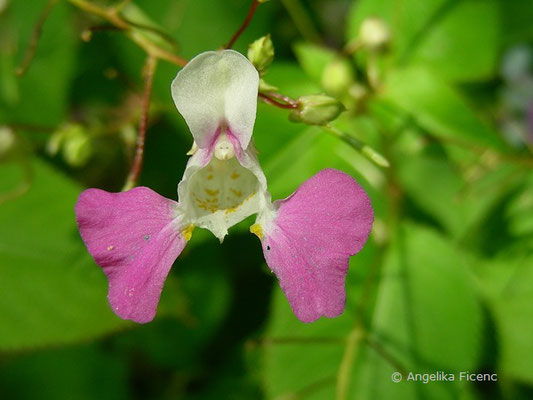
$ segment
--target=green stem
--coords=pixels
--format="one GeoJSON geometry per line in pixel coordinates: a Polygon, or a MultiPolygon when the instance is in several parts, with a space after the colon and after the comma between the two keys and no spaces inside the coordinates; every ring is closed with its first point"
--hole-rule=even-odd
{"type": "Polygon", "coordinates": [[[133,26],[120,16],[116,8],[107,8],[101,7],[87,0],[67,0],[72,4],[82,10],[90,14],[92,14],[104,19],[118,28],[124,30],[129,38],[140,47],[149,55],[156,58],[161,59],[182,67],[186,65],[187,61],[180,57],[165,50],[152,42],[142,35],[138,34],[135,30],[133,26]]]}
{"type": "Polygon", "coordinates": [[[358,323],[352,330],[347,338],[344,354],[337,375],[337,381],[336,400],[346,400],[347,398],[351,374],[352,374],[353,366],[359,347],[361,341],[365,335],[362,324],[358,323]]]}
{"type": "Polygon", "coordinates": [[[339,138],[344,141],[357,150],[368,159],[376,165],[380,167],[388,168],[390,164],[387,159],[370,146],[357,139],[356,138],[341,131],[330,124],[322,126],[325,131],[339,138]]]}
{"type": "Polygon", "coordinates": [[[299,0],[282,0],[282,2],[293,21],[296,27],[302,36],[307,40],[311,42],[318,43],[322,43],[321,36],[315,28],[305,9],[299,0]]]}
{"type": "Polygon", "coordinates": [[[143,97],[142,112],[137,140],[136,152],[133,164],[126,182],[124,186],[123,191],[129,190],[136,186],[142,169],[145,141],[148,121],[150,101],[151,91],[152,93],[153,78],[157,64],[157,60],[154,56],[149,55],[146,61],[145,68],[145,73],[146,77],[143,97]]]}

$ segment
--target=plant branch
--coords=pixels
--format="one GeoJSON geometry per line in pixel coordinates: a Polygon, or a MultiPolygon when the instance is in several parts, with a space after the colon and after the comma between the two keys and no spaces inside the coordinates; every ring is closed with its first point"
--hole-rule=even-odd
{"type": "Polygon", "coordinates": [[[251,345],[266,346],[272,345],[289,344],[328,344],[341,345],[346,342],[345,338],[327,337],[265,337],[254,340],[250,340],[248,343],[251,345]]]}
{"type": "Polygon", "coordinates": [[[145,66],[145,83],[142,106],[142,112],[139,127],[139,131],[137,139],[136,151],[134,160],[123,190],[128,190],[136,186],[142,167],[146,134],[148,123],[150,100],[153,82],[153,78],[157,64],[157,58],[151,55],[148,55],[145,66]]]}
{"type": "Polygon", "coordinates": [[[289,109],[294,109],[298,108],[299,104],[294,100],[290,99],[290,101],[282,100],[286,102],[281,102],[271,97],[278,97],[273,95],[275,94],[273,93],[259,93],[258,95],[261,99],[267,103],[275,106],[280,108],[289,109]]]}
{"type": "Polygon", "coordinates": [[[35,55],[37,48],[38,43],[41,36],[43,27],[55,4],[57,4],[57,0],[49,0],[41,12],[37,21],[35,25],[27,48],[24,56],[20,66],[15,71],[16,75],[20,77],[23,76],[28,69],[35,55]]]}
{"type": "Polygon", "coordinates": [[[325,131],[341,139],[357,150],[368,159],[376,165],[380,167],[386,168],[390,166],[390,164],[388,160],[371,147],[359,140],[354,137],[343,132],[333,126],[328,124],[321,127],[325,130],[325,131]]]}
{"type": "Polygon", "coordinates": [[[232,47],[236,41],[240,36],[246,29],[251,21],[257,9],[260,4],[260,0],[252,0],[252,4],[251,4],[247,15],[245,19],[239,29],[237,30],[228,43],[224,48],[228,49],[232,48],[232,47]]]}
{"type": "MultiPolygon", "coordinates": [[[[124,30],[129,38],[146,52],[149,56],[167,61],[181,67],[185,66],[188,61],[174,54],[169,52],[155,44],[142,35],[138,34],[133,28],[135,28],[137,24],[132,24],[121,16],[120,15],[117,8],[106,8],[98,6],[87,0],[68,0],[71,4],[88,13],[99,17],[107,21],[118,28],[124,30]]],[[[148,29],[143,24],[138,29],[148,29]]],[[[161,35],[161,32],[152,30],[161,35]]],[[[162,36],[164,40],[166,38],[162,36]]]]}
{"type": "Polygon", "coordinates": [[[407,375],[407,368],[398,360],[383,347],[379,342],[372,339],[368,337],[365,338],[365,343],[371,348],[380,356],[392,366],[395,370],[399,372],[403,375],[407,375]]]}

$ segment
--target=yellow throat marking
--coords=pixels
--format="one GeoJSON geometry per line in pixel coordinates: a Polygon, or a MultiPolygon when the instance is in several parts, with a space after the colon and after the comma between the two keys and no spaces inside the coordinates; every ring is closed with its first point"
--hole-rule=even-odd
{"type": "Polygon", "coordinates": [[[257,224],[253,224],[250,228],[250,232],[254,234],[261,240],[262,240],[264,236],[263,231],[261,225],[256,223],[257,224]]]}
{"type": "Polygon", "coordinates": [[[187,226],[182,232],[182,234],[185,240],[188,241],[191,239],[193,230],[194,230],[195,226],[191,224],[192,225],[187,226]]]}

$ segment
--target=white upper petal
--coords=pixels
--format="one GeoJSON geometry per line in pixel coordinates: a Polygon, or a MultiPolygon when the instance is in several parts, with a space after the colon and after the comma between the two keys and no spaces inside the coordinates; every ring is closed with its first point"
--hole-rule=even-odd
{"type": "Polygon", "coordinates": [[[247,148],[251,138],[256,115],[259,78],[258,73],[251,63],[241,54],[232,50],[203,52],[194,58],[178,73],[171,86],[172,96],[178,110],[184,118],[199,148],[206,148],[210,146],[215,138],[218,129],[225,126],[239,141],[243,149],[247,148]]]}

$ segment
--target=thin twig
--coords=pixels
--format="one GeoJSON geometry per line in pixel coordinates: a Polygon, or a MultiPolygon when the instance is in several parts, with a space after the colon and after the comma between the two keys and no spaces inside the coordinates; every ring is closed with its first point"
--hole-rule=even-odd
{"type": "Polygon", "coordinates": [[[383,156],[371,147],[363,142],[354,137],[343,132],[330,124],[322,125],[322,127],[325,131],[339,138],[357,150],[368,159],[378,166],[384,168],[388,168],[390,165],[389,161],[383,156]]]}
{"type": "Polygon", "coordinates": [[[130,25],[139,29],[148,31],[158,35],[176,51],[178,51],[180,46],[172,36],[156,27],[132,21],[124,17],[121,18],[130,25]]]}
{"type": "Polygon", "coordinates": [[[31,188],[33,181],[33,171],[31,165],[28,160],[22,160],[22,165],[24,172],[24,177],[23,181],[19,183],[16,187],[6,193],[0,193],[0,205],[4,203],[15,199],[23,195],[31,188]]]}
{"type": "Polygon", "coordinates": [[[250,7],[247,15],[244,21],[238,30],[237,30],[228,43],[224,48],[228,49],[232,48],[232,47],[236,41],[240,36],[246,29],[251,21],[255,13],[257,8],[260,4],[259,0],[252,0],[252,3],[250,7]]]}
{"type": "Polygon", "coordinates": [[[289,109],[294,109],[298,108],[299,104],[296,102],[286,103],[282,103],[270,97],[271,93],[267,94],[263,93],[259,93],[258,96],[267,103],[275,106],[280,108],[289,109]]]}
{"type": "Polygon", "coordinates": [[[379,342],[372,339],[368,337],[365,338],[365,343],[371,348],[380,356],[392,366],[395,370],[399,372],[403,375],[406,375],[408,369],[404,365],[383,347],[379,342]]]}
{"type": "Polygon", "coordinates": [[[291,344],[328,344],[341,345],[345,343],[347,339],[340,337],[341,338],[329,337],[266,337],[249,341],[249,345],[268,346],[272,345],[291,344]]]}
{"type": "Polygon", "coordinates": [[[335,376],[327,376],[323,378],[312,383],[308,385],[303,388],[293,392],[287,393],[278,396],[273,400],[298,400],[306,398],[310,395],[315,393],[319,390],[328,386],[335,382],[335,376]]]}
{"type": "MultiPolygon", "coordinates": [[[[124,30],[128,37],[149,55],[156,58],[161,59],[182,67],[187,64],[187,60],[167,51],[154,43],[142,35],[136,34],[133,29],[135,27],[132,25],[119,14],[117,8],[107,8],[101,7],[86,0],[67,0],[73,5],[88,13],[102,18],[118,28],[124,30]]],[[[144,26],[138,29],[147,29],[144,26]]]]}
{"type": "Polygon", "coordinates": [[[146,74],[145,86],[143,95],[142,112],[140,123],[135,156],[130,172],[123,190],[128,190],[132,188],[137,184],[140,173],[142,169],[145,141],[148,122],[149,111],[151,91],[152,91],[153,79],[157,63],[157,58],[151,55],[149,55],[146,61],[145,68],[145,76],[146,74]]]}
{"type": "Polygon", "coordinates": [[[286,103],[293,105],[294,107],[295,108],[299,106],[299,104],[297,100],[291,98],[291,97],[275,92],[270,92],[269,91],[268,96],[281,100],[286,103]]]}
{"type": "Polygon", "coordinates": [[[37,48],[38,43],[42,33],[43,26],[54,6],[57,2],[57,0],[49,0],[41,12],[37,21],[35,25],[27,48],[22,62],[20,66],[15,70],[16,75],[20,77],[23,76],[28,69],[35,55],[37,48]]]}

